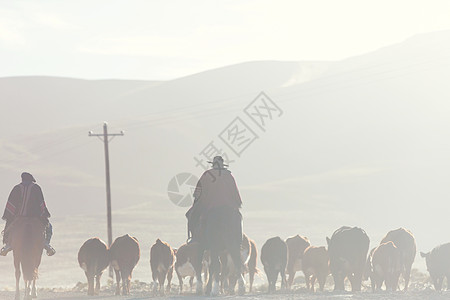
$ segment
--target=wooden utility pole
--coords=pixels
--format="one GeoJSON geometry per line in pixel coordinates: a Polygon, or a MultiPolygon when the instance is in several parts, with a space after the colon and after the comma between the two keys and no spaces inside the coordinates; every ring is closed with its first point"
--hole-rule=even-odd
{"type": "MultiPolygon", "coordinates": [[[[112,224],[111,201],[111,196],[110,177],[109,154],[109,137],[112,137],[111,140],[116,136],[123,136],[125,132],[121,131],[120,133],[108,134],[107,123],[108,122],[104,122],[103,129],[103,134],[96,134],[89,130],[89,137],[95,136],[104,142],[105,162],[106,181],[107,211],[107,221],[108,243],[108,247],[110,247],[112,243],[112,224]]],[[[113,271],[110,265],[109,272],[110,277],[113,277],[113,271]]]]}

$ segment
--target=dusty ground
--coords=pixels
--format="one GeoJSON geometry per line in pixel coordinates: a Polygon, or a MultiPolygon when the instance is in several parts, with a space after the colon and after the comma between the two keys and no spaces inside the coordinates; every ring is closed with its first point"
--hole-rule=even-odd
{"type": "MultiPolygon", "coordinates": [[[[369,300],[394,300],[398,299],[405,300],[439,300],[450,299],[450,291],[436,292],[422,273],[413,273],[414,276],[410,286],[410,291],[406,292],[397,292],[393,293],[381,292],[373,293],[367,285],[368,281],[363,287],[363,292],[355,293],[346,292],[344,293],[338,293],[332,292],[332,280],[330,275],[328,278],[325,292],[319,292],[314,294],[307,292],[304,285],[302,276],[296,278],[296,283],[292,291],[286,292],[278,291],[273,294],[266,294],[267,285],[263,284],[255,287],[255,292],[241,296],[220,296],[215,298],[226,299],[242,299],[246,300],[261,299],[292,299],[319,300],[324,299],[345,300],[349,299],[356,300],[368,299],[369,300]]],[[[170,294],[165,297],[157,297],[152,294],[150,284],[138,281],[132,282],[131,291],[131,295],[118,297],[114,296],[115,286],[109,279],[108,284],[102,288],[99,296],[89,297],[86,295],[87,287],[86,283],[79,282],[72,289],[62,288],[39,288],[38,299],[42,300],[57,299],[73,300],[78,299],[121,299],[140,300],[157,298],[162,299],[186,299],[188,300],[201,298],[206,299],[210,298],[204,296],[200,297],[192,293],[188,292],[181,295],[178,294],[178,285],[173,282],[170,294]]],[[[7,300],[14,299],[14,291],[0,291],[0,300],[7,300]]],[[[189,290],[185,284],[184,290],[189,290]]]]}
{"type": "MultiPolygon", "coordinates": [[[[315,295],[302,292],[284,293],[278,293],[269,295],[265,293],[259,293],[240,296],[220,296],[215,298],[228,299],[246,299],[250,300],[255,299],[301,299],[310,300],[333,299],[340,300],[353,299],[358,300],[362,299],[377,300],[392,300],[396,299],[423,300],[439,300],[450,299],[450,292],[445,292],[439,293],[432,290],[427,290],[423,291],[416,291],[404,293],[400,292],[394,293],[372,293],[370,292],[337,294],[330,292],[326,292],[314,294],[315,295]]],[[[53,299],[63,299],[67,300],[86,299],[120,299],[141,300],[154,298],[150,292],[133,292],[131,296],[125,297],[126,296],[119,297],[115,296],[111,293],[103,293],[99,296],[93,297],[89,297],[84,293],[76,291],[59,291],[53,290],[51,291],[41,290],[37,298],[42,300],[53,299]]],[[[209,297],[198,297],[192,294],[186,294],[184,295],[170,295],[166,297],[158,297],[161,299],[194,299],[201,298],[206,299],[209,297]]],[[[0,299],[5,300],[14,299],[14,292],[0,292],[0,299]]]]}

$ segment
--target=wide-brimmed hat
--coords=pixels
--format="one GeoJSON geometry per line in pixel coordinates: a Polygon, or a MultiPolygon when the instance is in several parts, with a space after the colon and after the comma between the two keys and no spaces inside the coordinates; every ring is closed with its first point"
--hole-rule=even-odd
{"type": "Polygon", "coordinates": [[[27,172],[23,172],[21,175],[22,181],[27,181],[36,182],[35,178],[31,174],[27,172]]]}
{"type": "Polygon", "coordinates": [[[224,164],[224,160],[223,160],[222,156],[216,156],[214,157],[212,162],[210,161],[207,162],[210,163],[214,166],[215,165],[217,165],[221,167],[228,167],[228,165],[224,164]]]}

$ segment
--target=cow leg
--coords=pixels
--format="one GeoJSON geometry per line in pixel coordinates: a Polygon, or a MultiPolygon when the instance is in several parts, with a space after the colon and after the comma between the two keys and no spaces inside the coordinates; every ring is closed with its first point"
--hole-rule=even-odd
{"type": "Polygon", "coordinates": [[[286,281],[286,277],[285,270],[283,267],[280,272],[281,282],[281,289],[284,290],[285,290],[287,285],[286,281]]]}
{"type": "Polygon", "coordinates": [[[37,298],[36,280],[35,278],[32,282],[32,286],[31,295],[32,298],[37,298]]]}
{"type": "Polygon", "coordinates": [[[174,267],[172,266],[169,270],[167,276],[167,280],[168,282],[166,290],[167,293],[170,293],[171,289],[171,283],[173,276],[173,271],[174,267]]]}
{"type": "Polygon", "coordinates": [[[307,272],[303,272],[304,274],[305,281],[308,292],[311,289],[310,284],[310,279],[311,275],[307,272]]]}
{"type": "Polygon", "coordinates": [[[95,295],[99,295],[101,286],[101,281],[102,273],[99,273],[96,277],[96,286],[94,292],[95,295]]]}
{"type": "Polygon", "coordinates": [[[264,267],[264,271],[265,271],[268,282],[268,293],[270,293],[274,290],[272,288],[273,278],[273,271],[271,267],[265,266],[264,267]]]}
{"type": "Polygon", "coordinates": [[[232,295],[233,293],[234,295],[235,289],[236,284],[239,279],[239,275],[237,278],[236,275],[231,275],[229,278],[229,291],[232,295]]]}
{"type": "Polygon", "coordinates": [[[122,295],[129,295],[130,291],[130,280],[131,282],[130,278],[131,276],[129,271],[127,270],[123,270],[121,271],[122,283],[122,295]]]}
{"type": "Polygon", "coordinates": [[[375,291],[380,291],[381,289],[382,283],[383,285],[383,280],[381,276],[378,274],[374,274],[373,277],[375,284],[375,291]]]}
{"type": "Polygon", "coordinates": [[[159,282],[159,292],[161,296],[164,296],[164,287],[165,279],[167,274],[165,270],[161,271],[163,272],[159,272],[158,280],[159,282]]]}
{"type": "Polygon", "coordinates": [[[120,270],[115,269],[116,281],[116,290],[115,295],[119,296],[121,291],[120,282],[121,277],[120,272],[120,270]]]}
{"type": "Polygon", "coordinates": [[[437,291],[441,291],[442,287],[443,279],[442,277],[437,277],[435,280],[435,288],[437,291]]]}
{"type": "Polygon", "coordinates": [[[337,272],[333,274],[334,286],[334,291],[345,291],[345,275],[337,272]]]}
{"type": "Polygon", "coordinates": [[[191,293],[193,289],[193,282],[194,278],[192,275],[189,280],[190,289],[191,293]]]}
{"type": "Polygon", "coordinates": [[[94,291],[94,295],[99,295],[100,289],[100,282],[102,274],[103,273],[100,273],[95,276],[96,283],[94,291]]]}
{"type": "Polygon", "coordinates": [[[314,294],[315,290],[315,285],[316,279],[317,279],[315,275],[312,275],[311,280],[311,290],[314,294]]]}
{"type": "MultiPolygon", "coordinates": [[[[177,276],[179,281],[179,294],[182,294],[183,288],[183,279],[181,275],[177,272],[177,276]]],[[[192,284],[191,286],[191,291],[192,289],[192,284]]]]}
{"type": "Polygon", "coordinates": [[[87,279],[88,287],[87,295],[89,296],[93,296],[94,294],[94,276],[86,271],[85,274],[87,279]]]}
{"type": "Polygon", "coordinates": [[[252,288],[254,279],[255,272],[254,270],[250,270],[249,273],[249,290],[250,294],[252,292],[252,288]]]}
{"type": "Polygon", "coordinates": [[[326,275],[321,274],[317,276],[319,284],[319,288],[322,293],[324,290],[324,288],[326,280],[326,275]]]}
{"type": "Polygon", "coordinates": [[[155,297],[157,295],[159,283],[158,284],[159,272],[157,268],[153,268],[155,269],[152,269],[152,281],[153,279],[152,286],[152,292],[155,297]]]}
{"type": "Polygon", "coordinates": [[[403,291],[405,291],[405,293],[408,289],[408,287],[410,279],[411,269],[411,264],[410,266],[406,266],[405,271],[404,269],[404,273],[405,285],[403,291]]]}
{"type": "Polygon", "coordinates": [[[357,292],[361,291],[362,277],[362,272],[358,271],[356,271],[352,277],[351,275],[352,281],[351,279],[352,292],[357,292]]]}
{"type": "Polygon", "coordinates": [[[450,290],[450,272],[449,274],[446,274],[445,278],[446,276],[447,286],[447,291],[450,290]]]}
{"type": "Polygon", "coordinates": [[[288,279],[287,282],[287,289],[291,289],[291,287],[293,283],[295,275],[295,270],[287,270],[288,279]]]}

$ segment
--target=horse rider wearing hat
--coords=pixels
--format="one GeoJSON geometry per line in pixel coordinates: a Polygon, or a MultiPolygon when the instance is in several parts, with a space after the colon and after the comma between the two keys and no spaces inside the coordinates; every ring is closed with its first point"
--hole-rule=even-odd
{"type": "Polygon", "coordinates": [[[203,232],[203,223],[208,212],[212,207],[225,206],[230,207],[239,211],[242,205],[242,201],[234,178],[231,173],[226,167],[228,167],[221,156],[216,156],[211,163],[212,164],[212,168],[204,172],[198,182],[194,194],[194,202],[193,204],[186,214],[188,221],[188,240],[198,240],[199,236],[199,233],[203,232]]]}
{"type": "Polygon", "coordinates": [[[47,255],[51,256],[56,253],[55,249],[49,244],[52,236],[52,226],[49,221],[50,215],[45,203],[41,187],[37,184],[35,178],[30,173],[24,172],[21,175],[22,182],[14,187],[9,195],[2,219],[6,221],[5,228],[3,232],[3,242],[5,245],[0,251],[0,255],[6,256],[8,252],[12,250],[9,239],[8,240],[10,227],[14,227],[14,219],[19,216],[32,217],[39,217],[46,226],[45,235],[45,242],[44,247],[47,251],[47,255]]]}

